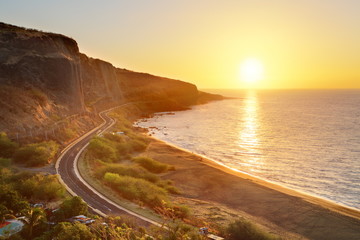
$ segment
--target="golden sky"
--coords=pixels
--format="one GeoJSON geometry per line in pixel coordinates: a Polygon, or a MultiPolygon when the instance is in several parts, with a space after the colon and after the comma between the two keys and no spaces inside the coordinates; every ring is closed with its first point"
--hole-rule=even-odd
{"type": "Polygon", "coordinates": [[[311,0],[293,1],[289,0],[257,1],[228,0],[220,1],[211,0],[137,1],[61,1],[57,2],[5,0],[0,3],[0,21],[27,27],[62,33],[76,39],[82,52],[90,56],[106,60],[119,67],[182,80],[194,83],[200,88],[360,88],[360,0],[311,0]],[[250,58],[256,59],[263,64],[263,79],[250,84],[242,81],[239,73],[242,63],[250,58]]]}

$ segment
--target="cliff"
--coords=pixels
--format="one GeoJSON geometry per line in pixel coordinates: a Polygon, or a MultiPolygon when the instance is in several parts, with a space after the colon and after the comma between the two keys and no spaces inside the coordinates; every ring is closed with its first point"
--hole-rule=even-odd
{"type": "Polygon", "coordinates": [[[155,111],[184,109],[198,101],[200,95],[195,85],[176,80],[140,73],[118,68],[107,62],[89,57],[81,53],[75,40],[60,34],[42,32],[37,30],[27,29],[3,23],[0,23],[0,131],[7,132],[25,130],[56,123],[58,121],[74,114],[95,112],[130,101],[151,103],[151,108],[155,111]]]}
{"type": "Polygon", "coordinates": [[[27,89],[37,89],[42,91],[56,103],[70,107],[69,112],[76,112],[84,109],[84,103],[81,91],[81,86],[78,49],[77,43],[72,39],[59,34],[45,33],[33,30],[26,30],[26,29],[0,23],[0,84],[10,85],[27,89]]]}

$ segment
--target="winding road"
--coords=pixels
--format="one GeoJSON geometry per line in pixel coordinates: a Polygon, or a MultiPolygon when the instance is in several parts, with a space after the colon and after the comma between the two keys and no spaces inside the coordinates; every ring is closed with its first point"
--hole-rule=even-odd
{"type": "Polygon", "coordinates": [[[110,109],[102,112],[98,115],[105,121],[100,125],[76,140],[64,149],[61,155],[56,162],[56,171],[59,177],[59,179],[69,192],[74,196],[80,196],[94,212],[104,217],[111,215],[131,215],[136,218],[138,224],[144,226],[155,225],[160,226],[160,224],[120,206],[104,196],[88,184],[80,175],[77,166],[77,161],[81,153],[87,146],[92,137],[105,131],[115,124],[115,120],[111,118],[106,114],[114,109],[110,109]]]}

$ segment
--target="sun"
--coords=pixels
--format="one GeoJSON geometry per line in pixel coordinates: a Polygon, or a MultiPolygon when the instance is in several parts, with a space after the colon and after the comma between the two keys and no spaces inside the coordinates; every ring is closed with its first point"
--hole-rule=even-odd
{"type": "Polygon", "coordinates": [[[264,70],[262,62],[257,59],[253,58],[249,58],[245,60],[240,64],[239,74],[240,80],[246,83],[255,83],[263,79],[263,74],[264,70]]]}

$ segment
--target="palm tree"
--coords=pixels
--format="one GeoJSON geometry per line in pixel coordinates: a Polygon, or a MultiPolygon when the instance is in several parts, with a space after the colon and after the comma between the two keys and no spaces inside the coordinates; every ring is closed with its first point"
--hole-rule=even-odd
{"type": "Polygon", "coordinates": [[[28,231],[28,238],[31,239],[32,239],[33,232],[33,228],[39,224],[44,220],[46,219],[44,211],[40,208],[31,208],[25,213],[25,217],[21,220],[27,225],[28,231]]]}

